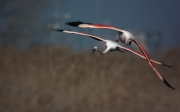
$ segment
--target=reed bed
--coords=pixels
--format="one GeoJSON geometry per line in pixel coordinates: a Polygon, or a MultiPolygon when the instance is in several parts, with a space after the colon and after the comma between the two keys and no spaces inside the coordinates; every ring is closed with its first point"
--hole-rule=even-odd
{"type": "Polygon", "coordinates": [[[176,65],[172,68],[169,68],[154,64],[157,69],[176,90],[169,89],[163,82],[161,82],[145,60],[137,56],[127,52],[123,53],[115,52],[102,56],[98,53],[92,54],[90,50],[75,52],[65,47],[45,47],[39,46],[29,50],[23,50],[19,51],[12,48],[0,48],[0,55],[0,111],[3,112],[57,112],[124,112],[176,112],[180,111],[180,69],[179,60],[180,54],[179,49],[170,49],[164,52],[151,54],[151,58],[170,65],[176,65]]]}

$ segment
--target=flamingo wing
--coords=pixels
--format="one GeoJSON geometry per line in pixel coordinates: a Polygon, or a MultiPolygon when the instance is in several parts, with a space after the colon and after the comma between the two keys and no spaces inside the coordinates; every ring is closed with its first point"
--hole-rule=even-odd
{"type": "Polygon", "coordinates": [[[80,21],[75,21],[71,22],[68,22],[64,24],[76,27],[87,28],[102,28],[116,30],[117,31],[122,32],[124,31],[120,29],[113,26],[101,24],[99,24],[87,23],[80,21]]]}
{"type": "MultiPolygon", "coordinates": [[[[144,56],[148,58],[145,58],[148,60],[149,64],[151,67],[155,72],[160,79],[169,87],[173,89],[176,89],[172,87],[161,75],[155,68],[151,62],[151,60],[147,54],[143,48],[142,49],[144,50],[142,51],[146,53],[143,53],[146,55],[144,56]]],[[[131,50],[128,48],[120,46],[118,46],[118,47],[126,50],[140,56],[138,53],[132,50],[131,50]]],[[[141,55],[141,57],[142,57],[142,56],[141,55]]]]}
{"type": "Polygon", "coordinates": [[[66,33],[77,34],[87,36],[99,41],[103,41],[105,42],[107,41],[99,37],[85,33],[72,31],[70,30],[66,30],[54,28],[51,29],[54,31],[62,32],[66,33]]]}
{"type": "MultiPolygon", "coordinates": [[[[140,53],[137,52],[133,50],[122,46],[117,46],[120,48],[135,54],[139,56],[144,59],[146,59],[146,57],[140,53]]],[[[161,65],[171,68],[172,66],[167,65],[163,63],[150,59],[150,61],[155,63],[161,65]]]]}

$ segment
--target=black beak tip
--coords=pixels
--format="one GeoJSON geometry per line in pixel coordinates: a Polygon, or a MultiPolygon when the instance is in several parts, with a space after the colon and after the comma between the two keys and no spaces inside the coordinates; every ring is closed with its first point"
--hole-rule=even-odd
{"type": "Polygon", "coordinates": [[[92,52],[93,53],[96,51],[93,49],[92,52]]]}

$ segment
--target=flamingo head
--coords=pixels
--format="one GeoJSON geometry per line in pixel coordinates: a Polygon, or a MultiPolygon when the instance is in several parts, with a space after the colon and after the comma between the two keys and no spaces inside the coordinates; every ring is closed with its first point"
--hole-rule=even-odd
{"type": "Polygon", "coordinates": [[[98,49],[96,45],[92,50],[92,53],[96,52],[98,49]]]}

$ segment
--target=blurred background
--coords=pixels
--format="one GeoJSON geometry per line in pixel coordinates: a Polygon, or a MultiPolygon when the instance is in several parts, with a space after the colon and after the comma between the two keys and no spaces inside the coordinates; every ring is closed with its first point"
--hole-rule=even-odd
{"type": "MultiPolygon", "coordinates": [[[[76,112],[93,111],[114,112],[118,111],[129,112],[150,112],[154,111],[159,112],[180,111],[180,90],[179,92],[180,84],[180,67],[179,63],[180,51],[179,39],[180,31],[180,0],[175,0],[171,1],[167,0],[153,0],[149,1],[139,0],[93,0],[89,1],[79,0],[33,0],[29,1],[17,0],[0,0],[0,91],[0,111],[4,112],[15,111],[23,112],[26,111],[45,111],[76,112]],[[82,29],[68,26],[63,23],[79,20],[90,23],[108,24],[116,27],[122,29],[132,32],[135,37],[145,48],[148,52],[151,58],[169,65],[173,65],[173,69],[154,64],[157,69],[176,90],[172,90],[160,81],[148,64],[147,61],[127,52],[123,53],[115,52],[102,56],[98,53],[92,54],[92,49],[95,45],[104,49],[104,43],[98,42],[88,37],[78,35],[66,34],[58,32],[52,32],[50,28],[58,28],[84,32],[99,36],[106,39],[114,40],[118,38],[117,32],[113,30],[103,29],[82,29]]],[[[130,47],[120,43],[118,44],[140,51],[134,44],[130,47]]]]}

